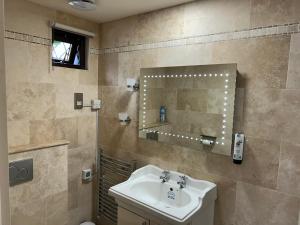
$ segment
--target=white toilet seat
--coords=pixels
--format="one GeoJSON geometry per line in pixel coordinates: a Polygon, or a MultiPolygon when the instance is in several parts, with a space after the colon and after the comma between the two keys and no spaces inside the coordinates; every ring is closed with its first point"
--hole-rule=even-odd
{"type": "Polygon", "coordinates": [[[90,222],[85,222],[83,223],[79,224],[81,225],[96,225],[94,223],[90,222]]]}

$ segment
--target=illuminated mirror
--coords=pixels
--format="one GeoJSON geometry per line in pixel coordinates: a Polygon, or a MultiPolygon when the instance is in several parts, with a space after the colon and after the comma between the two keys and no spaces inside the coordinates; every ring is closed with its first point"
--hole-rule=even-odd
{"type": "Polygon", "coordinates": [[[217,65],[186,66],[176,67],[148,68],[141,68],[140,83],[139,133],[139,137],[151,140],[184,146],[195,149],[202,150],[206,150],[230,156],[231,150],[234,107],[237,69],[236,64],[217,65]]]}

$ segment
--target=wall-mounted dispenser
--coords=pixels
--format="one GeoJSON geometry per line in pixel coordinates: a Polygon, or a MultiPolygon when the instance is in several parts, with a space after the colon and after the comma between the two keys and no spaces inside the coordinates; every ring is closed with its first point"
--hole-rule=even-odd
{"type": "Polygon", "coordinates": [[[236,133],[235,135],[233,151],[233,162],[236,164],[241,164],[243,159],[244,145],[245,138],[244,134],[240,133],[236,133]]]}
{"type": "Polygon", "coordinates": [[[123,112],[119,113],[119,120],[121,125],[127,125],[129,124],[131,120],[127,112],[123,112]]]}
{"type": "Polygon", "coordinates": [[[134,91],[138,91],[139,89],[139,81],[136,79],[128,78],[127,81],[127,90],[132,92],[134,91]]]}

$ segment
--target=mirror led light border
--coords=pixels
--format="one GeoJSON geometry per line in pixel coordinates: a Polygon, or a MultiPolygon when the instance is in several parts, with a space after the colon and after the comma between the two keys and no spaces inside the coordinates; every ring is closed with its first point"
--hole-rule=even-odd
{"type": "Polygon", "coordinates": [[[154,133],[155,132],[159,134],[167,136],[174,137],[196,141],[202,141],[201,137],[195,137],[178,134],[175,134],[166,132],[162,132],[155,130],[147,129],[146,126],[146,118],[147,90],[147,78],[180,78],[189,78],[206,77],[210,78],[215,77],[225,77],[224,88],[225,92],[224,90],[223,112],[222,129],[221,133],[222,133],[221,141],[217,141],[216,144],[220,144],[224,146],[227,123],[227,119],[228,93],[228,84],[229,80],[228,79],[229,75],[227,72],[226,74],[220,73],[221,74],[213,73],[203,73],[205,74],[199,73],[201,74],[176,74],[148,75],[144,75],[143,86],[143,94],[142,99],[143,97],[142,112],[142,127],[143,127],[142,131],[145,132],[150,132],[154,133]]]}

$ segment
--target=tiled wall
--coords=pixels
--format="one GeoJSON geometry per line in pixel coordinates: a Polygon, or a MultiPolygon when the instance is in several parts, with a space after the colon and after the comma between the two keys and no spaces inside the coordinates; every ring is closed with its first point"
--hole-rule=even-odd
{"type": "Polygon", "coordinates": [[[0,225],[9,224],[9,218],[8,195],[8,166],[7,145],[7,139],[6,120],[7,122],[6,115],[6,99],[5,82],[4,45],[4,26],[3,21],[4,15],[3,0],[0,0],[0,100],[1,104],[0,109],[0,125],[1,123],[0,130],[0,225]]]}
{"type": "Polygon", "coordinates": [[[57,224],[66,225],[68,224],[68,167],[67,163],[68,153],[68,146],[66,145],[56,147],[46,148],[40,150],[14,154],[9,156],[9,161],[15,161],[32,158],[33,160],[33,167],[34,177],[32,181],[14,186],[10,188],[10,198],[11,224],[14,225],[53,225],[57,224]]]}
{"type": "Polygon", "coordinates": [[[152,163],[170,169],[178,170],[197,178],[210,180],[218,184],[218,198],[215,211],[215,225],[297,225],[299,220],[300,202],[300,127],[300,66],[300,36],[299,32],[300,12],[300,2],[296,0],[234,0],[224,1],[213,0],[211,1],[198,1],[185,5],[132,17],[101,25],[101,47],[99,59],[99,92],[103,102],[103,109],[100,116],[101,136],[101,145],[106,151],[124,158],[134,158],[147,163],[152,163]],[[163,67],[189,65],[218,64],[221,63],[237,63],[238,69],[236,104],[234,130],[245,132],[247,138],[245,158],[242,165],[234,165],[230,157],[144,140],[138,138],[138,93],[126,92],[126,78],[138,78],[141,67],[163,67]],[[127,111],[133,120],[128,127],[120,126],[117,117],[117,112],[127,111]]]}
{"type": "MultiPolygon", "coordinates": [[[[8,139],[11,153],[15,146],[25,146],[29,144],[43,144],[57,140],[65,139],[70,142],[68,153],[68,188],[67,192],[68,204],[68,217],[70,225],[76,225],[85,220],[91,220],[93,203],[93,184],[81,184],[81,170],[93,167],[95,155],[95,141],[96,115],[88,109],[77,111],[73,109],[73,101],[74,92],[83,92],[86,103],[98,96],[98,56],[94,54],[89,54],[89,70],[79,70],[64,68],[52,67],[50,59],[51,46],[49,46],[51,37],[50,21],[55,21],[96,33],[96,37],[90,41],[90,48],[98,48],[99,43],[98,32],[98,25],[75,17],[33,4],[24,0],[5,0],[5,27],[6,31],[5,46],[7,86],[8,139]]],[[[12,219],[15,225],[22,221],[14,220],[16,213],[12,213],[12,219]]],[[[36,223],[28,221],[27,225],[36,223]]],[[[66,224],[57,222],[56,224],[66,224]]]]}

